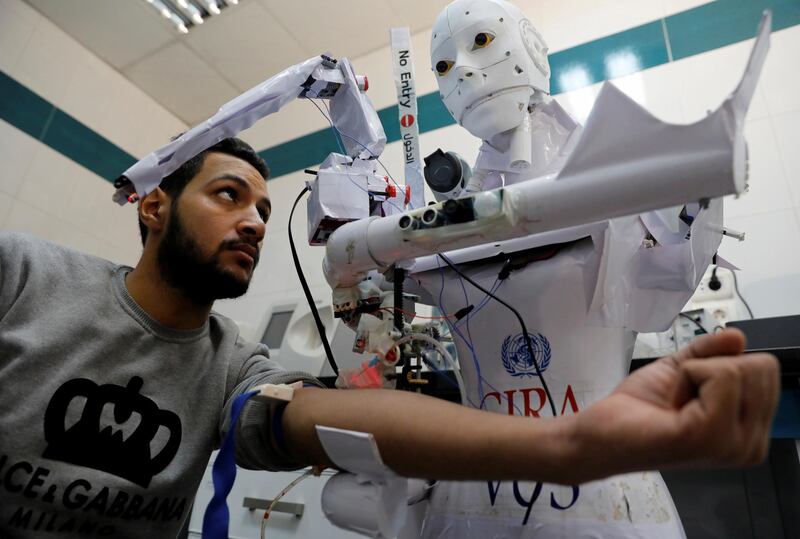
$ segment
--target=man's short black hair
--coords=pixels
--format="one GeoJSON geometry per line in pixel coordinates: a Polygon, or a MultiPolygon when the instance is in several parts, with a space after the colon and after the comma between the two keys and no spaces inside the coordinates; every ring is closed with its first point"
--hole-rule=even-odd
{"type": "MultiPolygon", "coordinates": [[[[254,167],[266,181],[269,176],[269,170],[265,162],[255,151],[251,146],[238,137],[227,138],[204,150],[184,163],[177,169],[163,179],[159,186],[164,191],[172,198],[172,205],[176,204],[178,198],[186,186],[199,172],[207,155],[212,152],[224,153],[241,159],[254,167]]],[[[146,241],[148,230],[140,218],[139,227],[143,245],[146,241]]]]}

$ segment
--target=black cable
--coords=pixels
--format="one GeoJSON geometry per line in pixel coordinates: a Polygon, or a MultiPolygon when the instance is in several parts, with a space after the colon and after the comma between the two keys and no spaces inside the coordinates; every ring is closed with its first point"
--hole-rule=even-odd
{"type": "Polygon", "coordinates": [[[717,271],[720,266],[714,266],[708,285],[710,290],[717,291],[721,289],[722,284],[717,275],[717,271]]]}
{"type": "Polygon", "coordinates": [[[537,375],[541,381],[554,417],[558,417],[553,398],[546,383],[537,361],[536,360],[528,331],[523,319],[517,310],[512,306],[504,301],[460,271],[447,257],[440,253],[438,255],[450,268],[465,280],[475,287],[513,312],[522,327],[522,332],[532,361],[535,367],[537,375]]]}
{"type": "MultiPolygon", "coordinates": [[[[395,311],[394,314],[394,327],[401,336],[404,329],[403,298],[403,286],[405,278],[405,270],[395,265],[393,267],[393,298],[395,311]]],[[[410,387],[407,377],[411,367],[410,360],[403,351],[403,347],[400,347],[399,354],[396,364],[402,366],[401,375],[397,380],[396,389],[406,389],[410,387]]]]}
{"type": "Polygon", "coordinates": [[[754,319],[754,315],[752,310],[747,302],[744,298],[739,290],[738,281],[735,270],[730,270],[734,280],[734,285],[736,293],[746,308],[749,314],[751,319],[754,319]]]}
{"type": "Polygon", "coordinates": [[[314,300],[302,270],[293,239],[291,224],[292,224],[293,215],[297,205],[302,198],[310,189],[306,186],[300,193],[294,203],[290,213],[288,224],[288,236],[292,256],[298,276],[313,317],[329,363],[334,373],[338,376],[339,370],[334,358],[326,335],[326,331],[320,317],[314,300]]]}
{"type": "Polygon", "coordinates": [[[685,318],[690,321],[694,323],[703,333],[704,334],[708,334],[709,332],[698,322],[695,319],[688,315],[684,313],[679,313],[679,316],[685,318]]]}

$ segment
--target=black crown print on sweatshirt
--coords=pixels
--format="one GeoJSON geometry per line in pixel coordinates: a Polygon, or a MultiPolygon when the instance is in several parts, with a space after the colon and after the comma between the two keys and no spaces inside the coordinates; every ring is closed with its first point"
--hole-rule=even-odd
{"type": "Polygon", "coordinates": [[[54,394],[45,412],[44,427],[45,438],[48,444],[41,457],[104,471],[147,488],[154,476],[166,468],[175,456],[181,441],[182,429],[180,419],[175,413],[160,409],[154,401],[139,393],[144,383],[140,377],[134,375],[125,386],[110,384],[99,385],[85,378],[77,378],[64,383],[54,394]],[[67,430],[64,426],[68,408],[73,399],[81,397],[86,399],[80,419],[67,430]],[[167,428],[169,435],[166,445],[155,455],[151,455],[151,443],[161,427],[167,428]],[[113,418],[117,426],[107,425],[101,429],[101,418],[104,407],[110,404],[113,408],[113,418]],[[127,437],[123,435],[123,428],[135,411],[142,417],[135,429],[127,437]]]}

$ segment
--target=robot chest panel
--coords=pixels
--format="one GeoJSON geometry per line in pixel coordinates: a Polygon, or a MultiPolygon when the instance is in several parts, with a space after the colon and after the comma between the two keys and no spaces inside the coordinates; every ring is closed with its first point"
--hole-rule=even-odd
{"type": "Polygon", "coordinates": [[[538,370],[545,379],[558,414],[577,412],[610,392],[627,375],[634,334],[620,327],[597,327],[589,324],[587,312],[596,276],[594,247],[590,241],[583,241],[562,250],[547,260],[535,261],[515,271],[504,281],[496,279],[502,264],[491,264],[473,271],[471,276],[518,311],[527,328],[527,339],[517,317],[506,307],[460,280],[456,274],[445,274],[441,298],[445,312],[455,312],[466,306],[474,305],[469,315],[451,326],[472,405],[514,415],[553,415],[538,370]]]}

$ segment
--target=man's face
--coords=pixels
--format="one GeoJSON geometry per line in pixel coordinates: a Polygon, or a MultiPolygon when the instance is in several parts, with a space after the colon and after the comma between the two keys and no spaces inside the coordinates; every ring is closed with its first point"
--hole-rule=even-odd
{"type": "Polygon", "coordinates": [[[210,153],[206,157],[200,171],[187,185],[171,206],[166,228],[158,248],[158,263],[168,283],[184,292],[188,298],[198,304],[208,304],[217,299],[237,297],[245,293],[257,264],[266,224],[272,209],[264,178],[247,162],[228,154],[210,153]]]}

